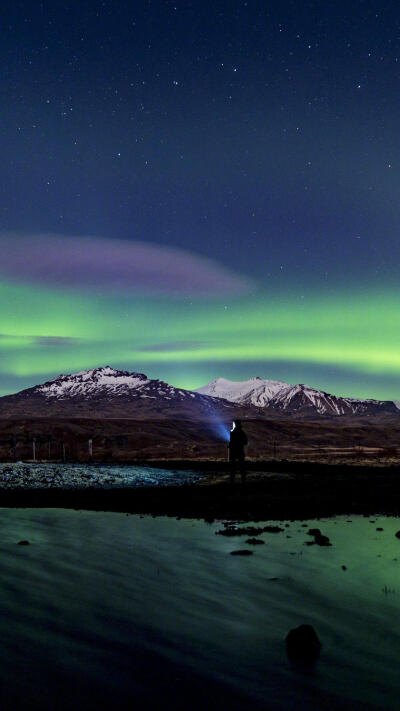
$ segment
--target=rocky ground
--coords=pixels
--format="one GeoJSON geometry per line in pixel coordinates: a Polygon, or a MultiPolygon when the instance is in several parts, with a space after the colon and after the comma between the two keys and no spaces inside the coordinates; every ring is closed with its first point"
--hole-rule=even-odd
{"type": "Polygon", "coordinates": [[[0,490],[43,489],[68,489],[99,488],[106,489],[116,487],[122,488],[137,487],[152,487],[186,483],[197,481],[202,474],[181,469],[175,471],[171,469],[112,464],[104,465],[93,463],[59,463],[37,462],[18,462],[14,463],[0,463],[0,490]]]}

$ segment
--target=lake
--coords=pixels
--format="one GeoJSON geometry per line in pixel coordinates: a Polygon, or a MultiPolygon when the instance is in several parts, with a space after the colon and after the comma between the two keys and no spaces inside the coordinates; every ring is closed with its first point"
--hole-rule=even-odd
{"type": "Polygon", "coordinates": [[[280,523],[285,531],[260,535],[266,545],[248,546],[245,538],[214,535],[223,524],[113,513],[46,509],[4,509],[0,509],[0,696],[3,708],[53,709],[168,709],[209,709],[221,706],[232,709],[397,709],[400,692],[399,656],[400,542],[395,536],[400,521],[392,518],[340,518],[316,521],[280,523]],[[303,623],[313,624],[323,645],[319,661],[309,670],[295,669],[287,659],[284,641],[288,630],[303,623]],[[332,547],[306,546],[308,527],[317,527],[331,539],[332,547]],[[230,552],[241,547],[254,550],[250,557],[230,556],[230,552]],[[25,538],[30,545],[16,545],[25,538]]]}

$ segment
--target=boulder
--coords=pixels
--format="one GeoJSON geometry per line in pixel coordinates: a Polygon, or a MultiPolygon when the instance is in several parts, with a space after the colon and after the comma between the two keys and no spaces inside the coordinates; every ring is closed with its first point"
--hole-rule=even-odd
{"type": "Polygon", "coordinates": [[[230,555],[241,556],[249,556],[253,554],[253,551],[252,551],[245,549],[241,549],[237,550],[231,551],[230,555]]]}
{"type": "Polygon", "coordinates": [[[311,664],[317,660],[322,645],[314,629],[311,625],[304,624],[294,629],[290,630],[286,638],[286,647],[288,656],[291,661],[307,664],[311,664]]]}

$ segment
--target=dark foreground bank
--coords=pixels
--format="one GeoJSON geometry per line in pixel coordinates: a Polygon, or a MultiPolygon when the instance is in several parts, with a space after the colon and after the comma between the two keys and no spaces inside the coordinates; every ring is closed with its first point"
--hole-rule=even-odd
{"type": "Polygon", "coordinates": [[[204,477],[196,483],[176,486],[145,488],[119,488],[105,489],[88,487],[84,489],[25,488],[16,490],[0,489],[0,507],[22,507],[65,508],[173,516],[186,518],[255,520],[316,518],[349,513],[358,514],[386,514],[396,516],[400,514],[400,468],[305,465],[297,463],[281,462],[274,467],[275,471],[250,471],[244,486],[238,481],[231,487],[226,467],[202,464],[204,477]]]}

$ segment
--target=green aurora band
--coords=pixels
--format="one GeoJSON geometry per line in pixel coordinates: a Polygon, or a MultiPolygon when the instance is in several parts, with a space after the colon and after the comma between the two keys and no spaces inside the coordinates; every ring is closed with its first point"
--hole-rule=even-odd
{"type": "MultiPolygon", "coordinates": [[[[235,364],[244,379],[258,374],[250,370],[252,362],[265,365],[262,377],[277,378],[277,372],[267,372],[269,363],[299,364],[299,373],[303,364],[335,370],[340,374],[315,382],[309,384],[344,395],[395,398],[400,397],[400,387],[394,386],[400,373],[400,316],[395,289],[377,292],[310,293],[303,296],[260,293],[242,300],[219,301],[179,299],[120,294],[110,296],[89,292],[42,288],[36,286],[9,284],[2,282],[0,286],[1,311],[0,322],[0,370],[5,381],[7,376],[31,378],[31,385],[61,373],[106,365],[142,371],[148,364],[150,376],[168,380],[174,385],[191,388],[205,383],[204,375],[230,377],[226,364],[235,364]],[[368,388],[358,379],[359,375],[390,378],[391,382],[368,388]],[[342,382],[340,372],[348,374],[342,382]]],[[[1,395],[16,389],[4,386],[1,395]]]]}

